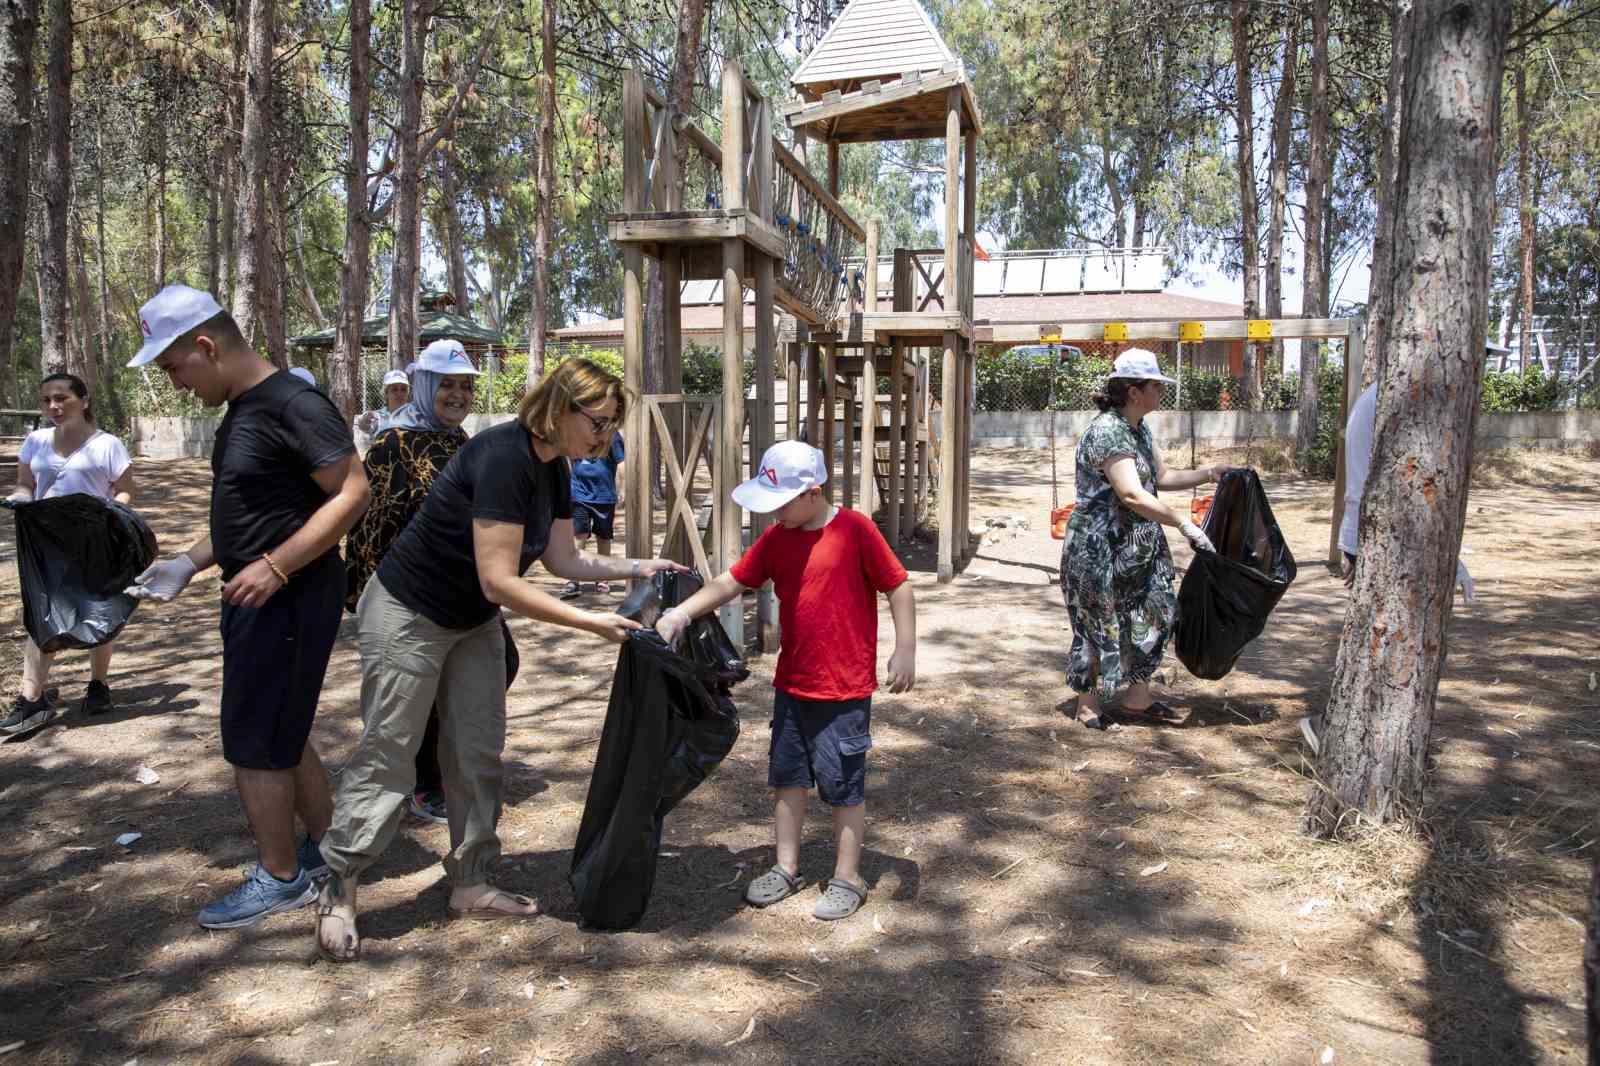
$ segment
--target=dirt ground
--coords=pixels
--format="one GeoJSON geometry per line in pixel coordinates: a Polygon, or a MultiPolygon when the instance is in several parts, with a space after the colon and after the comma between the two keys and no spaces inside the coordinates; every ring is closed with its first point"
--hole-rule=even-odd
{"type": "MultiPolygon", "coordinates": [[[[309,909],[229,933],[200,930],[195,910],[236,883],[254,853],[217,737],[217,583],[211,576],[172,605],[143,608],[123,636],[111,679],[121,707],[104,720],[69,715],[27,741],[0,745],[0,1062],[59,1063],[991,1063],[1581,1063],[1583,1056],[1581,925],[1600,771],[1600,611],[1594,533],[1600,461],[1551,458],[1486,460],[1469,508],[1465,558],[1478,581],[1478,604],[1457,610],[1433,738],[1437,773],[1422,825],[1348,845],[1315,844],[1297,831],[1310,784],[1295,719],[1325,699],[1346,593],[1324,567],[1332,486],[1269,474],[1268,491],[1302,569],[1264,634],[1223,682],[1197,682],[1171,659],[1166,691],[1193,712],[1185,727],[1089,733],[1064,717],[1063,656],[1069,637],[1055,579],[1060,546],[1047,536],[1048,458],[1036,451],[978,453],[972,519],[1021,514],[1032,528],[988,539],[953,584],[935,583],[930,543],[911,545],[920,632],[917,691],[876,698],[865,866],[872,896],[857,917],[830,926],[810,918],[816,888],[762,913],[741,906],[743,882],[772,861],[765,768],[772,657],[737,691],[745,732],[729,761],[670,818],[654,900],[638,930],[607,935],[579,928],[565,878],[609,690],[614,650],[585,635],[514,622],[524,668],[511,693],[502,884],[540,897],[550,915],[517,927],[446,922],[442,829],[410,820],[361,893],[365,959],[345,968],[315,962],[309,909]]],[[[140,461],[138,503],[171,551],[202,527],[209,473],[201,461],[140,461]]],[[[357,651],[347,638],[335,653],[314,738],[331,767],[346,759],[359,732],[357,651]]],[[[16,690],[21,643],[11,522],[0,520],[0,672],[7,701],[16,690]]],[[[814,806],[802,863],[811,880],[830,871],[827,823],[814,806]]],[[[53,679],[74,706],[86,681],[87,655],[65,654],[53,679]]]]}

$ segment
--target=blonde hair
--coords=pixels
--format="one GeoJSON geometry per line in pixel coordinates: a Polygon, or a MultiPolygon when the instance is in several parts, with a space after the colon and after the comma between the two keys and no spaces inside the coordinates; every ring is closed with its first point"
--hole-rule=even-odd
{"type": "Polygon", "coordinates": [[[590,360],[573,357],[563,361],[521,400],[518,415],[519,420],[535,438],[548,442],[556,440],[559,435],[558,420],[569,411],[600,406],[610,399],[615,399],[617,403],[615,422],[620,425],[626,413],[629,396],[621,380],[590,360]]]}

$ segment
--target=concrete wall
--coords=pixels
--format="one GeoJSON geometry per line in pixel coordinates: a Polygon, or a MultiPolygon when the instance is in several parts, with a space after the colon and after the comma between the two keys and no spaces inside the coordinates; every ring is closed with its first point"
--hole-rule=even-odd
{"type": "MultiPolygon", "coordinates": [[[[1294,439],[1298,414],[1292,411],[1274,412],[1212,411],[1184,412],[1162,411],[1149,416],[1155,439],[1169,446],[1190,439],[1191,425],[1198,444],[1208,447],[1243,446],[1253,441],[1294,439]]],[[[1551,450],[1584,449],[1600,441],[1600,411],[1481,414],[1479,418],[1477,442],[1480,449],[1534,448],[1551,450]]],[[[129,448],[137,455],[163,459],[210,456],[218,419],[214,417],[173,417],[135,417],[129,448]]],[[[978,448],[1043,447],[1049,444],[1048,412],[978,412],[973,419],[978,448]]],[[[1057,441],[1060,446],[1073,446],[1096,412],[1056,412],[1057,441]]],[[[469,415],[464,427],[471,434],[514,417],[507,415],[469,415]]]]}

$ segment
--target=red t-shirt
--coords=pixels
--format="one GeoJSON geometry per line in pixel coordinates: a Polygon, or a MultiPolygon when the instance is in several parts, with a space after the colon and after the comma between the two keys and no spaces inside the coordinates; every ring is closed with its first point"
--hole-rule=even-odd
{"type": "Polygon", "coordinates": [[[743,586],[755,588],[771,579],[780,604],[781,646],[773,686],[797,698],[820,701],[854,700],[870,695],[877,687],[878,594],[891,592],[907,579],[907,573],[869,517],[841,507],[823,528],[809,531],[773,524],[731,568],[731,573],[743,586]]]}

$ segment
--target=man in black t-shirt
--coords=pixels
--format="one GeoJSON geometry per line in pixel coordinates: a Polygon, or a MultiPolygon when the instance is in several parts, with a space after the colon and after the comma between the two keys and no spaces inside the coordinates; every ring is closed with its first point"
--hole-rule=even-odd
{"type": "Polygon", "coordinates": [[[367,505],[368,487],[347,423],[326,396],[289,373],[278,371],[253,351],[230,316],[206,293],[174,284],[140,308],[145,344],[129,366],[156,363],[180,390],[192,392],[208,407],[228,406],[214,443],[209,533],[183,553],[151,565],[128,591],[141,598],[171,601],[199,571],[218,564],[222,575],[223,686],[220,710],[224,757],[235,769],[237,786],[258,845],[258,865],[243,885],[202,909],[198,920],[206,928],[233,928],[312,902],[317,891],[313,880],[326,870],[318,845],[332,818],[328,777],[308,737],[340,620],[346,580],[337,544],[367,505]],[[298,813],[308,834],[296,844],[295,818],[298,813]]]}

